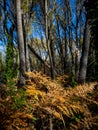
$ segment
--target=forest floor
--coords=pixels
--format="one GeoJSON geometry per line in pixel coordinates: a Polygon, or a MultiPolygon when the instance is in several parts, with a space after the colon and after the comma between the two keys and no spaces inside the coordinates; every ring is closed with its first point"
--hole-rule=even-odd
{"type": "Polygon", "coordinates": [[[10,82],[6,85],[0,85],[0,130],[98,130],[98,82],[89,83],[84,85],[79,85],[75,87],[74,88],[70,86],[70,80],[69,76],[65,75],[59,77],[55,80],[54,81],[49,78],[41,73],[37,73],[29,72],[30,73],[26,73],[26,85],[22,88],[18,88],[18,90],[15,84],[16,80],[8,81],[10,82]]]}

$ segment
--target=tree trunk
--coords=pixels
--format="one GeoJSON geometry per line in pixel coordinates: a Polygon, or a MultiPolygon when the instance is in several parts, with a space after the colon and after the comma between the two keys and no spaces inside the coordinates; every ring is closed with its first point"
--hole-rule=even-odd
{"type": "Polygon", "coordinates": [[[50,39],[49,34],[49,29],[48,22],[48,18],[47,13],[48,15],[48,10],[47,3],[48,5],[47,0],[45,0],[45,19],[46,33],[46,40],[47,46],[49,57],[51,69],[51,78],[54,79],[55,78],[54,69],[52,57],[50,46],[50,40],[49,37],[50,39]]]}
{"type": "Polygon", "coordinates": [[[19,53],[20,66],[20,70],[19,81],[20,85],[24,85],[25,83],[25,77],[24,76],[26,68],[25,67],[25,59],[24,44],[23,32],[22,23],[21,8],[21,1],[20,0],[16,0],[16,7],[17,13],[16,11],[17,15],[17,25],[18,39],[19,53]]]}
{"type": "Polygon", "coordinates": [[[75,77],[76,81],[78,81],[79,72],[80,62],[80,52],[78,48],[77,47],[75,54],[75,73],[76,79],[75,77]]]}
{"type": "Polygon", "coordinates": [[[60,30],[58,19],[56,20],[57,24],[57,30],[59,41],[58,40],[59,47],[59,51],[60,49],[59,53],[61,61],[61,74],[64,74],[64,54],[63,49],[64,51],[63,47],[62,40],[61,42],[60,30]]]}
{"type": "Polygon", "coordinates": [[[90,29],[89,20],[87,20],[86,23],[84,33],[84,38],[82,50],[82,55],[80,63],[80,67],[79,78],[79,83],[83,83],[82,84],[86,82],[86,76],[87,68],[88,56],[89,52],[90,38],[90,29]]]}
{"type": "Polygon", "coordinates": [[[23,20],[22,18],[23,24],[23,28],[24,42],[25,56],[26,67],[26,71],[29,72],[30,70],[30,62],[29,55],[28,42],[28,31],[29,21],[28,17],[29,19],[28,14],[28,13],[24,15],[23,14],[23,20]],[[25,17],[27,19],[24,20],[25,17]]]}

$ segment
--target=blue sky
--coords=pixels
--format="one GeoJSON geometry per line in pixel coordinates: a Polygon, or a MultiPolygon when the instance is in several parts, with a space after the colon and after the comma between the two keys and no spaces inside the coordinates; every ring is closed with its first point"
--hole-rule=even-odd
{"type": "Polygon", "coordinates": [[[0,44],[0,52],[4,51],[4,47],[0,44]]]}
{"type": "Polygon", "coordinates": [[[5,50],[4,46],[0,44],[0,52],[2,52],[3,57],[5,54],[5,50]]]}
{"type": "MultiPolygon", "coordinates": [[[[72,20],[75,25],[76,22],[75,9],[75,5],[77,0],[70,0],[70,4],[72,9],[72,20]]],[[[32,26],[33,24],[33,28],[31,29],[34,29],[34,27],[38,29],[36,31],[32,31],[33,33],[33,37],[38,37],[39,34],[40,36],[40,31],[42,31],[43,33],[43,31],[42,27],[38,27],[38,24],[33,23],[32,26]]],[[[3,51],[4,53],[4,47],[2,46],[2,42],[0,40],[0,51],[3,51]]],[[[11,24],[10,20],[7,21],[8,31],[10,29],[11,25],[11,24]]],[[[59,4],[60,2],[61,4],[61,0],[57,0],[59,4]]],[[[42,34],[43,36],[44,38],[44,33],[42,34]]],[[[62,33],[62,32],[61,31],[61,33],[62,33]]]]}

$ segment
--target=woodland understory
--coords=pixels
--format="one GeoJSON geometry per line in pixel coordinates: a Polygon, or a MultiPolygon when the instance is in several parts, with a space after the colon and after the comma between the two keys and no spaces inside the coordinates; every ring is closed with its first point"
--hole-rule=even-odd
{"type": "Polygon", "coordinates": [[[69,85],[67,84],[70,84],[70,80],[68,76],[67,75],[58,77],[55,81],[53,81],[48,77],[40,72],[35,72],[37,73],[31,72],[27,72],[26,75],[27,81],[26,79],[26,84],[23,88],[17,89],[17,87],[13,81],[6,85],[0,85],[0,130],[97,130],[98,128],[98,82],[89,83],[84,85],[77,85],[79,86],[73,88],[69,85]],[[29,76],[29,81],[28,79],[29,76]],[[66,88],[64,87],[67,86],[66,88]]]}

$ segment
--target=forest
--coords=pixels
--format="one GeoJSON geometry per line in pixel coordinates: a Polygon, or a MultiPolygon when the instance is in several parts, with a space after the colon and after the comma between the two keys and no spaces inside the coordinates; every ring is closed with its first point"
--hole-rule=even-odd
{"type": "Polygon", "coordinates": [[[98,39],[98,0],[0,0],[0,130],[98,130],[98,39]]]}

